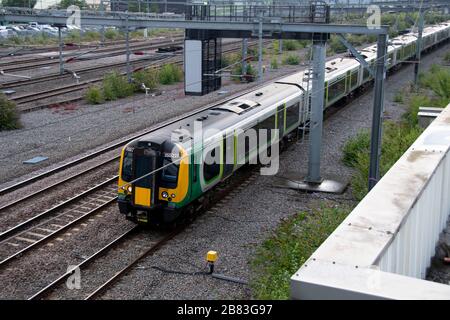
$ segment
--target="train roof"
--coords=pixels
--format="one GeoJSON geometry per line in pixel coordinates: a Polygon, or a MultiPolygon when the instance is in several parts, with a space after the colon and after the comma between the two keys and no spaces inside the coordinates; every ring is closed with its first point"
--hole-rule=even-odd
{"type": "Polygon", "coordinates": [[[154,132],[148,134],[136,140],[160,143],[173,138],[173,134],[179,137],[188,132],[191,137],[193,137],[196,126],[195,122],[201,123],[203,132],[209,129],[223,131],[242,120],[250,118],[256,115],[270,106],[282,104],[284,100],[296,95],[299,96],[303,92],[299,87],[281,83],[271,83],[239,97],[215,106],[210,109],[206,110],[174,123],[154,132]]]}

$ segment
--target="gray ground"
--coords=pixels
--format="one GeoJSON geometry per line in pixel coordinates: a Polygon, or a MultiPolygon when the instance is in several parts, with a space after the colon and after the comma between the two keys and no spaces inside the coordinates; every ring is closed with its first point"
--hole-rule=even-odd
{"type": "MultiPolygon", "coordinates": [[[[274,188],[275,177],[257,175],[255,179],[232,196],[223,201],[194,224],[190,230],[175,238],[170,246],[166,246],[154,256],[148,258],[144,261],[104,296],[104,298],[127,299],[237,299],[251,297],[248,286],[221,281],[210,277],[167,274],[151,268],[157,266],[178,270],[195,271],[205,266],[204,258],[207,250],[216,250],[220,254],[216,268],[217,272],[244,280],[251,279],[249,260],[254,254],[255,247],[275,228],[281,219],[287,218],[300,211],[319,206],[323,200],[336,204],[351,201],[351,190],[347,190],[343,195],[307,194],[289,190],[274,188]]],[[[356,134],[360,129],[370,127],[373,96],[371,91],[356,99],[325,122],[322,167],[323,177],[337,177],[341,180],[349,180],[352,171],[340,162],[342,154],[341,149],[345,141],[356,134]]],[[[386,84],[385,116],[395,120],[399,119],[404,111],[402,107],[392,102],[396,93],[412,79],[413,69],[411,64],[390,77],[386,84]]],[[[307,143],[298,143],[282,154],[281,166],[279,175],[292,170],[304,171],[307,163],[307,143]]],[[[423,57],[422,70],[427,69],[450,49],[448,43],[444,48],[423,57]]],[[[450,271],[447,265],[446,272],[450,271]]]]}

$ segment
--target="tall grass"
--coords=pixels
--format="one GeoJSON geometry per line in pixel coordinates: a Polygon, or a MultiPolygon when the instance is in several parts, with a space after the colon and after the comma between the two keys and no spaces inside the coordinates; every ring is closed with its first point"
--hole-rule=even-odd
{"type": "Polygon", "coordinates": [[[180,67],[174,64],[166,64],[160,69],[159,76],[159,82],[164,85],[167,85],[182,81],[183,73],[180,67]]]}
{"type": "Polygon", "coordinates": [[[320,245],[336,228],[350,212],[350,208],[340,208],[325,206],[310,213],[302,212],[296,215],[292,218],[281,223],[277,229],[258,249],[255,255],[255,259],[251,263],[252,275],[253,273],[251,284],[253,295],[256,299],[289,299],[289,290],[290,278],[320,245]]]}
{"type": "Polygon", "coordinates": [[[21,127],[20,114],[16,107],[16,104],[8,99],[3,93],[0,93],[0,131],[17,129],[21,127]]]}
{"type": "MultiPolygon", "coordinates": [[[[418,115],[419,108],[423,106],[444,107],[450,102],[450,70],[433,65],[429,72],[421,75],[420,80],[420,90],[416,92],[409,92],[404,95],[409,97],[401,102],[407,103],[407,112],[403,114],[402,120],[397,123],[389,121],[384,122],[382,149],[380,163],[380,176],[384,175],[418,137],[421,133],[424,130],[418,126],[418,115]]],[[[343,148],[343,163],[356,169],[351,182],[354,197],[360,201],[367,193],[368,170],[369,166],[370,140],[370,136],[368,130],[363,130],[355,137],[347,141],[343,148]]]]}
{"type": "Polygon", "coordinates": [[[301,60],[299,55],[297,54],[288,54],[283,57],[282,62],[285,65],[296,65],[300,64],[301,60]]]}

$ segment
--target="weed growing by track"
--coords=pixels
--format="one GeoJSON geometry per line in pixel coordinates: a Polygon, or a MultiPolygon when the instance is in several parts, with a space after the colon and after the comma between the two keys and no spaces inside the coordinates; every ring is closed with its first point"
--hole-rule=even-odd
{"type": "Polygon", "coordinates": [[[183,73],[181,69],[178,65],[172,64],[166,64],[160,69],[159,74],[159,82],[164,85],[167,85],[182,81],[183,75],[183,73]]]}
{"type": "Polygon", "coordinates": [[[350,208],[341,208],[329,206],[324,206],[319,210],[315,210],[311,212],[301,212],[290,219],[283,221],[274,233],[266,240],[262,244],[257,251],[256,258],[251,265],[253,274],[255,279],[252,283],[253,296],[258,299],[289,299],[289,290],[290,278],[310,256],[317,248],[336,228],[350,212],[350,208]]]}
{"type": "Polygon", "coordinates": [[[301,60],[299,55],[297,54],[289,54],[285,56],[284,56],[282,60],[282,63],[285,65],[296,65],[300,64],[301,60]]]}
{"type": "Polygon", "coordinates": [[[0,93],[0,131],[17,129],[21,127],[20,114],[16,107],[15,103],[7,99],[7,98],[4,94],[0,93]]]}
{"type": "Polygon", "coordinates": [[[182,80],[182,70],[176,65],[169,64],[162,67],[163,68],[159,71],[155,69],[142,70],[133,74],[133,83],[128,83],[126,76],[121,75],[116,71],[106,74],[103,80],[101,86],[93,86],[88,89],[85,94],[86,101],[91,104],[100,104],[106,101],[111,101],[130,96],[137,92],[142,92],[144,89],[143,85],[151,91],[155,90],[159,84],[171,84],[182,80]]]}

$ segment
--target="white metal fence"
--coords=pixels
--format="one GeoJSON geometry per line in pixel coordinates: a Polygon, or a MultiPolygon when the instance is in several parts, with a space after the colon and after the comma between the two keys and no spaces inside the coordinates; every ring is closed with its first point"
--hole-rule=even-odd
{"type": "Polygon", "coordinates": [[[291,298],[297,299],[450,299],[450,285],[441,284],[423,280],[431,259],[435,253],[435,246],[450,214],[450,103],[446,108],[358,205],[343,222],[315,252],[291,279],[291,298]]]}

